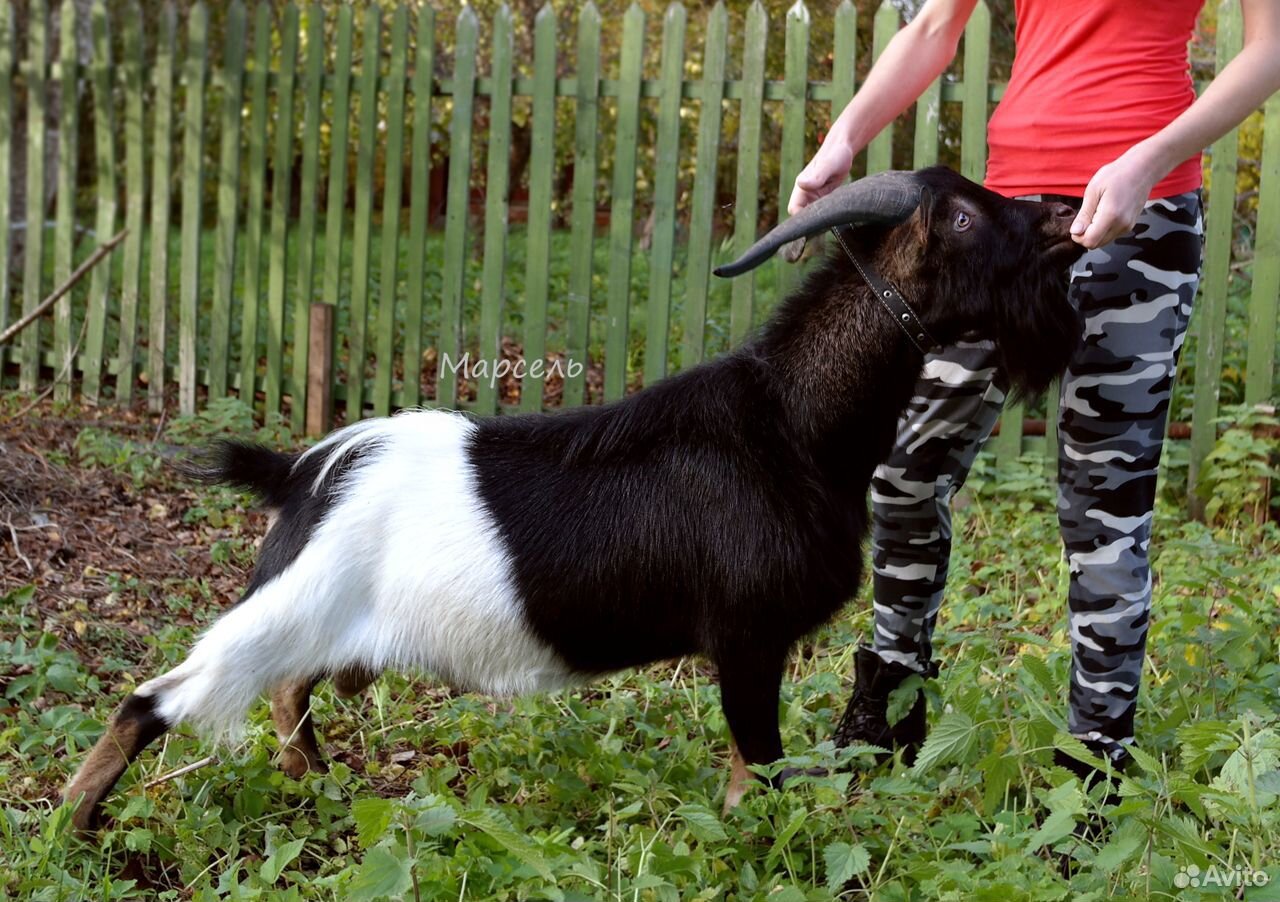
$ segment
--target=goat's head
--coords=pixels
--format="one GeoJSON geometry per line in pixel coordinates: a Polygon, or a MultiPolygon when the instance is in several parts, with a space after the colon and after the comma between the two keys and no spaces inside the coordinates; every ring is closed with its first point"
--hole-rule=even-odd
{"type": "MultiPolygon", "coordinates": [[[[886,172],[855,181],[818,200],[768,233],[738,260],[717,270],[718,275],[733,276],[759,265],[781,247],[834,227],[856,227],[847,234],[852,244],[906,297],[932,337],[945,346],[963,337],[994,338],[1001,353],[1005,374],[1018,394],[1037,394],[1064,370],[1080,338],[1079,315],[1066,297],[1067,267],[1084,252],[1068,233],[1075,211],[1063,204],[1011,200],[988,190],[941,166],[912,173],[886,172]]],[[[834,269],[861,281],[851,265],[834,269]]]]}

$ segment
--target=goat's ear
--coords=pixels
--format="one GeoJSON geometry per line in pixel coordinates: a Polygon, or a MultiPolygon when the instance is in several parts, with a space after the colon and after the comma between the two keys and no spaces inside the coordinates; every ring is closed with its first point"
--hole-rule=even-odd
{"type": "Polygon", "coordinates": [[[917,236],[922,246],[927,246],[929,242],[934,214],[935,198],[931,190],[926,186],[921,186],[919,205],[917,209],[916,223],[917,236]]]}

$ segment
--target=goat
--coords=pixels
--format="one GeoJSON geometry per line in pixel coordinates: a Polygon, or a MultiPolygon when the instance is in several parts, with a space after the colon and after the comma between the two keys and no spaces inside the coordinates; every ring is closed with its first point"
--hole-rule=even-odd
{"type": "Polygon", "coordinates": [[[243,600],[208,628],[181,665],[140,685],[124,701],[64,793],[80,830],[93,826],[100,803],[142,747],[184,721],[217,738],[235,733],[254,699],[270,691],[286,769],[294,775],[324,767],[307,712],[316,680],[333,676],[342,694],[355,693],[385,669],[430,673],[454,687],[502,696],[572,687],[604,674],[684,655],[702,654],[715,665],[735,752],[725,807],[738,802],[751,766],[782,758],[777,703],[786,656],[795,641],[832,617],[859,587],[869,478],[887,454],[930,343],[947,344],[969,335],[996,339],[1010,384],[1021,393],[1041,392],[1065,367],[1081,332],[1077,314],[1066,297],[1066,268],[1081,252],[1068,233],[1073,214],[1066,205],[1007,200],[941,167],[914,173],[883,173],[844,186],[778,226],[718,275],[734,275],[757,265],[785,243],[835,227],[840,246],[781,303],[767,324],[740,348],[603,407],[482,419],[443,410],[419,410],[350,425],[298,455],[237,443],[222,444],[205,476],[254,490],[274,516],[243,600]]]}

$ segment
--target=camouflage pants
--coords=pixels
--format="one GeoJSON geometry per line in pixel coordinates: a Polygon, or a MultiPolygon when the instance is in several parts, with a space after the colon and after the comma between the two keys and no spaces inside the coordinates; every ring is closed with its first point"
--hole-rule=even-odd
{"type": "MultiPolygon", "coordinates": [[[[1198,191],[1149,202],[1133,232],[1083,256],[1072,269],[1070,297],[1083,314],[1084,340],[1061,383],[1058,468],[1058,514],[1070,571],[1068,602],[1073,659],[1069,723],[1070,732],[1117,757],[1132,740],[1135,708],[1144,655],[1152,586],[1148,556],[1157,473],[1175,370],[1198,282],[1203,233],[1198,191]]],[[[896,446],[872,482],[875,649],[884,660],[922,670],[932,657],[931,640],[947,575],[951,535],[949,504],[997,419],[1005,398],[1004,383],[990,342],[961,343],[928,355],[912,402],[900,421],[896,446]]]]}

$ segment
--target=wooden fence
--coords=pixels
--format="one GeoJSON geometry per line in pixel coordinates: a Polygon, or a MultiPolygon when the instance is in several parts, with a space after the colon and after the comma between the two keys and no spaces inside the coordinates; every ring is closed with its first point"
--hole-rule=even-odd
{"type": "MultiPolygon", "coordinates": [[[[253,391],[266,411],[286,410],[295,429],[303,425],[310,305],[317,300],[338,308],[341,335],[332,378],[349,420],[423,402],[492,412],[508,406],[491,380],[477,380],[474,398],[459,398],[457,380],[438,361],[476,347],[479,357],[498,360],[509,312],[519,309],[524,360],[543,360],[551,332],[565,360],[587,362],[591,323],[604,328],[597,368],[566,369],[561,401],[580,404],[595,371],[605,400],[700,360],[706,351],[712,258],[733,255],[757,237],[762,197],[773,191],[783,209],[793,177],[814,149],[805,110],[836,113],[854,93],[858,18],[849,0],[835,8],[832,47],[810,45],[810,13],[799,0],[781,23],[770,23],[758,2],[746,12],[739,59],[729,59],[728,15],[722,3],[708,11],[704,46],[685,56],[686,11],[673,4],[663,17],[660,72],[645,72],[646,17],[637,5],[606,27],[622,30],[618,59],[601,59],[602,18],[590,2],[579,11],[571,76],[559,73],[557,20],[548,7],[533,22],[532,78],[513,73],[511,15],[503,8],[492,23],[490,72],[478,72],[479,21],[465,6],[456,17],[452,73],[437,77],[434,9],[339,6],[330,24],[319,7],[286,6],[277,21],[265,1],[250,12],[237,0],[227,7],[223,45],[210,49],[208,9],[196,2],[183,22],[169,4],[154,32],[144,35],[137,5],[113,21],[100,1],[91,10],[93,57],[88,67],[77,61],[74,6],[0,0],[0,162],[26,141],[26,198],[42,198],[50,178],[57,184],[54,222],[46,230],[36,209],[22,234],[21,279],[11,279],[11,240],[0,245],[0,328],[34,305],[101,239],[128,227],[118,266],[97,268],[87,289],[57,303],[51,322],[27,329],[4,357],[26,390],[53,378],[58,396],[129,403],[143,385],[153,408],[174,384],[184,413],[203,399],[253,391]],[[523,293],[512,297],[508,261],[512,102],[532,107],[523,293]],[[567,296],[549,299],[553,204],[567,212],[567,296]],[[437,273],[426,264],[432,184],[444,185],[443,261],[437,273]],[[765,117],[780,125],[781,178],[760,184],[765,117]],[[686,240],[677,242],[678,164],[694,160],[686,240]],[[97,186],[93,231],[78,238],[76,187],[97,186]],[[657,117],[653,165],[639,165],[641,111],[657,117]],[[71,147],[84,109],[92,112],[92,168],[71,147]],[[432,134],[447,117],[447,177],[431,172],[432,134]],[[717,167],[735,167],[733,211],[716,208],[717,167]],[[484,163],[483,223],[469,222],[470,185],[484,163]],[[572,142],[557,156],[557,105],[572,105],[572,142]],[[628,321],[643,310],[643,357],[631,354],[628,321]],[[784,41],[785,71],[766,72],[768,41],[784,41]],[[487,160],[474,153],[475,121],[487,111],[487,160]],[[45,141],[66,140],[55,172],[44,172],[45,141]],[[648,261],[648,292],[634,290],[632,265],[643,253],[648,261]],[[600,159],[600,127],[611,121],[613,160],[600,159]],[[572,181],[557,195],[553,172],[572,159],[572,181]],[[830,80],[812,81],[811,68],[831,51],[830,80]],[[15,8],[27,15],[25,47],[14,43],[15,8]],[[61,101],[54,129],[40,128],[55,92],[61,101]],[[374,164],[379,150],[391,164],[377,193],[374,164]],[[420,377],[436,349],[435,391],[420,377]],[[636,222],[649,220],[646,250],[638,250],[636,222]],[[54,28],[63,34],[59,59],[48,58],[54,28]],[[215,184],[213,210],[201,210],[204,187],[215,184]],[[727,134],[724,112],[736,106],[737,133],[727,134]],[[672,273],[680,256],[682,294],[674,297],[672,273]],[[467,270],[475,250],[482,252],[478,279],[467,270]],[[322,129],[331,149],[322,173],[322,129]],[[400,199],[409,196],[405,230],[400,199]]],[[[1207,211],[1206,266],[1196,318],[1192,477],[1214,441],[1232,254],[1237,135],[1233,131],[1211,148],[1211,191],[1207,211]]],[[[986,116],[1004,87],[989,80],[990,14],[980,3],[964,34],[963,80],[942,77],[918,101],[910,158],[895,158],[891,126],[866,151],[866,171],[929,165],[938,159],[943,105],[960,105],[960,169],[974,180],[984,175],[986,116]]],[[[1280,103],[1273,97],[1267,111],[1250,297],[1246,401],[1272,398],[1280,266],[1280,103]]],[[[740,278],[727,287],[726,340],[738,340],[799,271],[777,261],[774,272],[740,278]]],[[[1219,69],[1239,48],[1242,34],[1236,0],[1224,0],[1216,48],[1219,69]]],[[[900,25],[897,10],[886,1],[870,23],[876,55],[900,25]]],[[[1003,457],[1021,452],[1023,410],[1008,411],[997,443],[1003,457]]],[[[10,217],[11,169],[0,167],[0,235],[17,235],[10,217]]],[[[542,408],[544,381],[530,371],[520,386],[518,408],[542,408]]]]}

